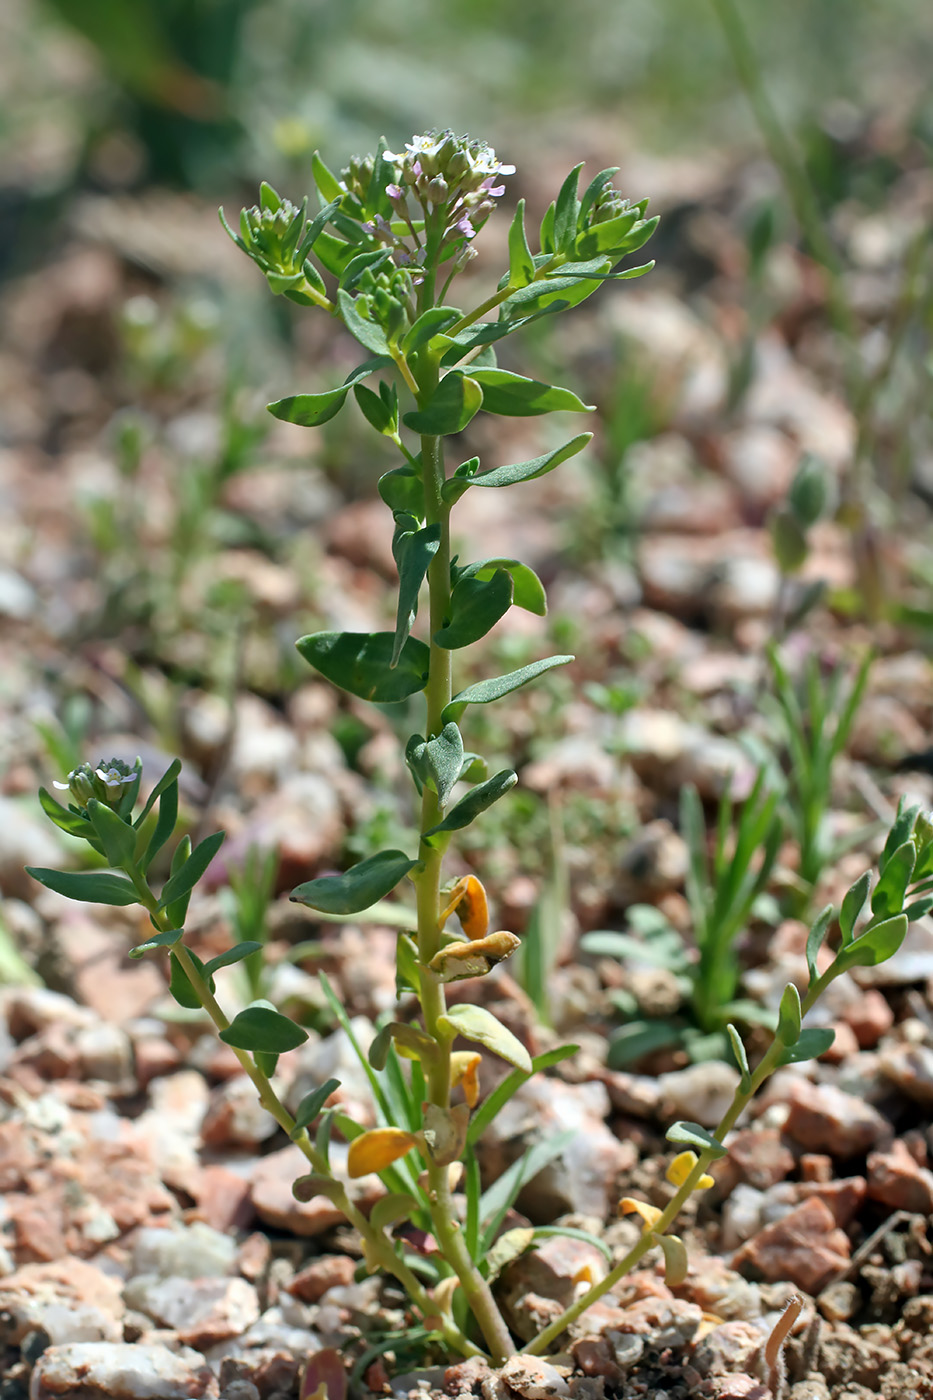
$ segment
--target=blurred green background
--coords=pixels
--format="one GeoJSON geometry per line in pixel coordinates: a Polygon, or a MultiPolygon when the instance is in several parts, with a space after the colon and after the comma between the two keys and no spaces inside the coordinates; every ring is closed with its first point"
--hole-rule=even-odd
{"type": "MultiPolygon", "coordinates": [[[[321,145],[336,163],[384,132],[391,144],[435,124],[479,134],[517,161],[558,148],[562,157],[578,131],[598,131],[609,147],[689,153],[711,145],[746,146],[757,140],[711,0],[523,0],[122,0],[5,0],[0,10],[0,173],[6,264],[36,244],[26,209],[78,186],[109,189],[168,183],[213,194],[261,177],[286,183],[306,171],[309,152],[321,145]]],[[[933,7],[925,0],[788,0],[778,6],[739,0],[772,99],[803,140],[816,148],[822,133],[839,139],[866,114],[908,126],[926,141],[933,133],[933,7]]]]}

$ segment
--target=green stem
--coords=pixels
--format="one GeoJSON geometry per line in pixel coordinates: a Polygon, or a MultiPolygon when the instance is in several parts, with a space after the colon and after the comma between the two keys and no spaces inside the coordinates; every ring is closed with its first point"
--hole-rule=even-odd
{"type": "MultiPolygon", "coordinates": [[[[241,1066],[256,1088],[261,1104],[302,1151],[315,1173],[333,1181],[336,1188],[330,1198],[366,1241],[374,1260],[401,1283],[423,1317],[437,1316],[437,1309],[419,1279],[396,1253],[391,1240],[384,1231],[375,1230],[349,1197],[341,1183],[332,1175],[327,1159],[317,1151],[306,1130],[296,1134],[295,1120],[282,1103],[268,1078],[258,1067],[249,1052],[237,1047],[231,1047],[241,1066]]],[[[172,949],[202,1006],[218,1031],[227,1030],[230,1022],[185,945],[178,941],[172,949]]],[[[169,923],[144,879],[134,866],[125,869],[151,919],[161,931],[167,931],[169,923]]],[[[483,1354],[465,1336],[452,1320],[441,1318],[439,1329],[451,1348],[466,1356],[483,1354]]]]}
{"type": "MultiPolygon", "coordinates": [[[[450,1105],[450,1039],[439,1030],[439,1019],[447,1012],[444,985],[427,966],[441,947],[440,909],[444,842],[429,843],[423,834],[439,823],[443,814],[436,793],[425,784],[422,796],[420,858],[422,868],[416,878],[421,999],[425,1028],[439,1047],[427,1069],[427,1091],[430,1102],[446,1112],[450,1105]]],[[[446,622],[450,603],[450,551],[449,508],[442,496],[445,473],[442,437],[423,434],[421,445],[426,524],[440,526],[440,545],[428,569],[430,640],[429,680],[425,689],[427,706],[426,733],[429,739],[441,733],[443,712],[452,695],[452,652],[437,645],[433,638],[446,622]]],[[[457,1275],[469,1307],[497,1364],[503,1363],[515,1350],[488,1283],[474,1264],[453,1208],[447,1168],[428,1159],[429,1192],[432,1228],[444,1256],[457,1275]]],[[[419,408],[429,401],[439,382],[438,362],[426,356],[420,365],[419,408]]]]}
{"type": "MultiPolygon", "coordinates": [[[[646,1229],[633,1247],[603,1278],[521,1350],[524,1354],[539,1355],[550,1347],[570,1325],[633,1269],[650,1249],[656,1246],[656,1236],[667,1232],[715,1158],[714,1152],[706,1150],[699,1153],[695,1166],[652,1227],[646,1229]]],[[[719,1143],[732,1128],[761,1085],[777,1068],[786,1046],[776,1036],[769,1049],[751,1076],[746,1090],[737,1089],[732,1104],[716,1128],[713,1135],[719,1143]]],[[[802,1016],[808,1012],[831,978],[825,975],[812,984],[801,1006],[802,1016]]]]}

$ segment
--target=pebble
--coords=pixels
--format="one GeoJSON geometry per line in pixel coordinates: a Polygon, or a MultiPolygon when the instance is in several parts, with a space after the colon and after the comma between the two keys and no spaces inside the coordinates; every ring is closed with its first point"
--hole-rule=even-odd
{"type": "Polygon", "coordinates": [[[888,1150],[871,1153],[867,1160],[868,1196],[894,1209],[905,1210],[913,1214],[926,1216],[933,1212],[933,1172],[918,1164],[903,1141],[897,1138],[888,1150]]]}
{"type": "Polygon", "coordinates": [[[202,1356],[187,1348],[172,1350],[162,1344],[82,1342],[50,1347],[41,1355],[33,1371],[29,1391],[30,1400],[86,1400],[168,1400],[198,1400],[213,1389],[213,1377],[202,1356]]]}
{"type": "Polygon", "coordinates": [[[338,1286],[347,1286],[354,1280],[355,1266],[353,1259],[345,1255],[324,1255],[314,1260],[296,1274],[289,1284],[286,1291],[303,1302],[311,1304],[316,1303],[332,1288],[338,1286]]]}
{"type": "Polygon", "coordinates": [[[501,1369],[500,1377],[511,1389],[529,1400],[559,1400],[563,1397],[569,1397],[571,1393],[566,1376],[552,1364],[538,1357],[517,1355],[510,1358],[501,1369]]]}
{"type": "Polygon", "coordinates": [[[826,1152],[838,1161],[864,1153],[892,1135],[891,1125],[877,1110],[857,1097],[829,1085],[818,1085],[801,1077],[788,1081],[784,1098],[790,1108],[784,1126],[785,1134],[807,1151],[826,1152]]]}
{"type": "Polygon", "coordinates": [[[223,1341],[239,1336],[258,1320],[260,1312],[256,1289],[243,1278],[161,1278],[139,1275],[127,1284],[123,1295],[126,1305],[149,1316],[160,1326],[176,1331],[181,1342],[203,1351],[223,1341]]]}
{"type": "Polygon", "coordinates": [[[733,1266],[738,1269],[751,1268],[756,1276],[770,1282],[789,1281],[813,1295],[817,1295],[832,1277],[847,1267],[850,1255],[849,1238],[837,1227],[832,1212],[826,1204],[817,1198],[810,1198],[793,1209],[780,1220],[766,1226],[744,1244],[733,1257],[733,1266]]]}
{"type": "Polygon", "coordinates": [[[721,1061],[716,1060],[689,1066],[684,1069],[661,1074],[658,1078],[661,1100],[659,1113],[665,1121],[684,1120],[695,1122],[705,1127],[715,1127],[732,1104],[739,1081],[738,1071],[721,1061]]]}
{"type": "Polygon", "coordinates": [[[144,1228],[136,1233],[133,1244],[132,1275],[147,1274],[162,1279],[189,1279],[220,1278],[228,1274],[234,1265],[237,1245],[233,1238],[200,1221],[187,1226],[177,1223],[166,1229],[144,1228]]]}
{"type": "Polygon", "coordinates": [[[925,1044],[901,1044],[887,1044],[881,1047],[879,1063],[882,1074],[897,1086],[902,1093],[925,1109],[933,1108],[933,1048],[925,1044]]]}
{"type": "Polygon", "coordinates": [[[244,1073],[213,1088],[200,1127],[201,1140],[204,1146],[214,1149],[255,1149],[275,1134],[278,1126],[273,1116],[260,1104],[255,1086],[244,1073]]]}
{"type": "Polygon", "coordinates": [[[597,1082],[569,1086],[557,1079],[538,1076],[524,1083],[499,1113],[476,1147],[486,1176],[494,1180],[527,1147],[563,1131],[573,1130],[574,1135],[561,1152],[523,1187],[517,1204],[533,1223],[549,1223],[563,1213],[580,1213],[605,1219],[617,1203],[616,1178],[636,1164],[637,1150],[631,1142],[620,1142],[605,1124],[611,1106],[606,1088],[597,1082]]]}

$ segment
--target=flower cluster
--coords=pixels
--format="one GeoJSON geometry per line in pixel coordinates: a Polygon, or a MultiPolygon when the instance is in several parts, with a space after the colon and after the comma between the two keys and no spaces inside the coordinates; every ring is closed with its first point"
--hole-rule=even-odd
{"type": "MultiPolygon", "coordinates": [[[[395,179],[384,187],[396,219],[377,215],[364,226],[392,250],[398,266],[423,264],[426,252],[424,230],[432,223],[440,223],[439,262],[456,256],[461,267],[474,255],[469,245],[494,210],[506,187],[498,178],[514,173],[516,167],[499,162],[494,150],[485,143],[445,131],[413,137],[402,153],[384,152],[384,160],[395,166],[395,179]]],[[[375,157],[356,157],[342,173],[343,187],[365,205],[375,167],[375,157]]]]}
{"type": "Polygon", "coordinates": [[[250,254],[264,271],[280,274],[300,274],[303,259],[299,253],[299,246],[306,223],[306,212],[304,207],[299,208],[286,199],[282,199],[275,208],[266,203],[244,210],[241,219],[241,234],[250,254]]]}
{"type": "Polygon", "coordinates": [[[120,759],[114,758],[109,761],[101,760],[96,767],[86,762],[69,772],[66,783],[54,782],[54,787],[62,791],[68,791],[79,808],[84,809],[90,800],[97,800],[112,808],[117,807],[128,788],[137,779],[137,768],[128,765],[120,759]]]}

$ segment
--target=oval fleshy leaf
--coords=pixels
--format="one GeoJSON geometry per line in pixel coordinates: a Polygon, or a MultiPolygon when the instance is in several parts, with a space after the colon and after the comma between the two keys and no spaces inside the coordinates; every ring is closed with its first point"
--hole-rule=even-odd
{"type": "Polygon", "coordinates": [[[391,359],[383,354],[378,356],[357,367],[343,384],[334,389],[320,393],[289,396],[267,405],[268,412],[279,420],[309,427],[319,426],[333,418],[341,409],[354,385],[374,372],[391,364],[391,359]]]}
{"type": "Polygon", "coordinates": [[[799,1038],[801,1031],[801,1005],[799,993],[794,983],[787,983],[780,1004],[778,1025],[776,1033],[777,1037],[788,1047],[794,1045],[799,1038]]]}
{"type": "Polygon", "coordinates": [[[367,633],[322,632],[302,637],[295,645],[304,659],[335,685],[361,698],[377,703],[396,703],[423,689],[428,682],[430,651],[426,644],[412,637],[406,639],[393,669],[391,664],[395,649],[395,635],[390,632],[367,633]]]}
{"type": "Polygon", "coordinates": [[[875,966],[888,960],[898,951],[906,936],[908,925],[907,915],[899,914],[873,927],[869,926],[860,936],[839,951],[832,965],[833,976],[837,976],[842,972],[858,966],[875,966]]]}
{"type": "Polygon", "coordinates": [[[293,891],[290,897],[293,901],[328,914],[358,914],[369,908],[390,893],[395,887],[418,863],[399,850],[387,850],[366,858],[341,875],[320,877],[302,884],[293,891]]]}
{"type": "Polygon", "coordinates": [[[513,588],[511,575],[505,570],[497,569],[488,580],[472,577],[460,578],[451,592],[449,621],[434,634],[433,640],[438,646],[451,650],[471,645],[487,634],[508,610],[511,605],[513,588]]]}
{"type": "Polygon", "coordinates": [[[450,371],[443,378],[429,403],[422,409],[405,414],[403,421],[410,430],[418,434],[447,435],[461,432],[478,412],[483,402],[483,392],[476,380],[460,371],[450,371]]]}
{"type": "Polygon", "coordinates": [[[350,1178],[355,1179],[373,1172],[382,1171],[417,1145],[418,1138],[413,1132],[395,1127],[383,1127],[361,1133],[350,1143],[347,1161],[347,1171],[350,1178]]]}
{"type": "Polygon", "coordinates": [[[529,1053],[513,1033],[506,1028],[493,1014],[484,1008],[463,1003],[449,1008],[446,1014],[438,1019],[438,1029],[452,1038],[458,1034],[466,1039],[483,1045],[493,1053],[527,1074],[532,1073],[532,1062],[529,1053]]]}
{"type": "Polygon", "coordinates": [[[591,412],[594,408],[585,404],[572,391],[519,375],[505,369],[472,369],[472,375],[483,389],[483,409],[501,416],[535,416],[556,411],[570,411],[591,412]]]}
{"type": "Polygon", "coordinates": [[[779,1060],[780,1065],[799,1063],[818,1058],[831,1048],[835,1038],[835,1031],[831,1028],[809,1028],[802,1030],[795,1044],[786,1048],[779,1060]]]}
{"type": "Polygon", "coordinates": [[[447,806],[453,787],[460,778],[464,754],[463,740],[457,725],[450,721],[436,738],[426,741],[416,735],[406,748],[406,761],[422,785],[427,784],[436,792],[441,809],[447,806]]]}
{"type": "Polygon", "coordinates": [[[713,1135],[700,1125],[692,1122],[680,1121],[673,1124],[665,1135],[668,1141],[688,1147],[700,1152],[709,1153],[714,1160],[726,1156],[726,1148],[713,1137],[713,1135]]]}
{"type": "MultiPolygon", "coordinates": [[[[828,905],[821,912],[812,926],[808,938],[806,948],[806,955],[811,985],[818,977],[817,958],[834,912],[833,905],[828,905]]],[[[865,886],[866,894],[862,898],[859,909],[853,917],[853,923],[867,895],[867,886],[865,886]]],[[[842,905],[845,906],[845,898],[842,905]]]]}
{"type": "Polygon", "coordinates": [[[403,1220],[409,1219],[419,1207],[416,1199],[408,1193],[388,1193],[382,1197],[373,1205],[369,1218],[370,1225],[377,1230],[385,1230],[403,1220]]]}
{"type": "Polygon", "coordinates": [[[195,847],[187,858],[170,877],[163,887],[158,904],[158,909],[165,909],[176,901],[189,894],[204,874],[225,839],[225,833],[220,831],[206,838],[195,847]]]}
{"type": "Polygon", "coordinates": [[[141,958],[150,951],[173,946],[183,937],[183,929],[175,929],[155,934],[145,942],[130,949],[127,955],[132,959],[136,960],[141,958]]]}
{"type": "Polygon", "coordinates": [[[253,954],[262,950],[263,945],[259,942],[247,940],[239,943],[222,953],[209,960],[206,965],[207,970],[212,974],[221,968],[233,965],[249,957],[253,954]]]}
{"type": "Polygon", "coordinates": [[[253,1005],[238,1013],[231,1025],[218,1033],[221,1040],[235,1048],[277,1054],[296,1048],[308,1039],[308,1033],[289,1018],[271,1007],[260,1005],[253,1005]]]}
{"type": "Polygon", "coordinates": [[[334,1078],[330,1078],[323,1084],[311,1091],[302,1098],[295,1113],[295,1124],[291,1134],[292,1138],[296,1139],[321,1113],[327,1100],[340,1086],[340,1081],[334,1078]]]}

